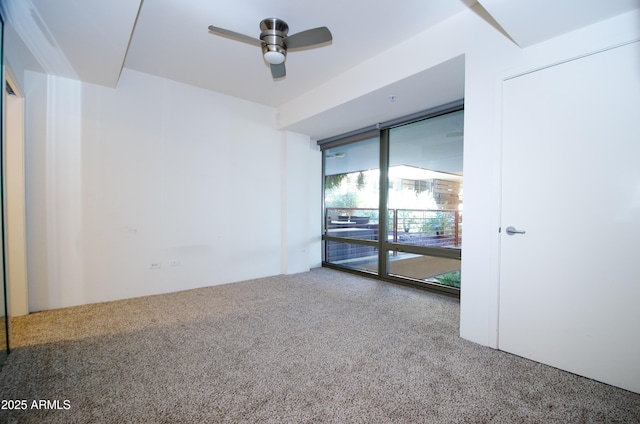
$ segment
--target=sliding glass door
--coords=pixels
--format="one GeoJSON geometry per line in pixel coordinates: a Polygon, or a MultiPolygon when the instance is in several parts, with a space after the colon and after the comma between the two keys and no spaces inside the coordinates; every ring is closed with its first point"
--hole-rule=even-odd
{"type": "Polygon", "coordinates": [[[323,150],[324,188],[324,264],[378,275],[383,278],[403,281],[456,293],[461,288],[460,265],[462,243],[463,145],[463,110],[459,107],[425,116],[419,120],[396,124],[357,136],[320,143],[323,150]]]}

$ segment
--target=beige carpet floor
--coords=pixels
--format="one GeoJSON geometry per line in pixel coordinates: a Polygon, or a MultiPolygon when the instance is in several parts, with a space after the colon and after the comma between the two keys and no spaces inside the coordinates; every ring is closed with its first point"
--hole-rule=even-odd
{"type": "Polygon", "coordinates": [[[279,276],[170,294],[42,312],[13,320],[14,349],[0,372],[0,397],[8,407],[8,400],[27,401],[25,409],[0,409],[0,423],[467,423],[640,423],[640,395],[635,394],[466,341],[458,337],[459,307],[457,299],[325,269],[295,275],[279,276]]]}

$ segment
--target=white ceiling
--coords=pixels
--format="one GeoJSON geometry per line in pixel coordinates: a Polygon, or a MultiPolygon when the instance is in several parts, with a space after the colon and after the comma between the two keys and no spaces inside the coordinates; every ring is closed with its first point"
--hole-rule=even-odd
{"type": "Polygon", "coordinates": [[[144,0],[125,64],[129,68],[184,82],[234,96],[277,107],[369,58],[422,31],[427,27],[458,13],[466,8],[462,0],[403,0],[402,7],[390,7],[389,3],[366,0],[295,0],[243,0],[231,2],[204,0],[144,0]],[[287,78],[273,82],[270,71],[263,59],[261,48],[207,33],[211,24],[255,37],[260,35],[259,22],[266,17],[277,17],[286,21],[290,26],[289,34],[321,26],[328,26],[335,40],[327,47],[289,53],[287,60],[287,78]]]}
{"type": "MultiPolygon", "coordinates": [[[[365,0],[237,0],[233,1],[205,0],[2,0],[0,7],[5,18],[37,59],[40,69],[48,73],[111,87],[117,86],[121,71],[125,67],[274,107],[278,107],[384,51],[475,5],[475,0],[404,0],[400,3],[365,0]],[[267,17],[279,17],[289,24],[291,34],[319,26],[327,26],[333,34],[333,42],[325,47],[288,53],[286,78],[274,82],[258,47],[210,34],[206,28],[211,24],[255,37],[259,36],[258,22],[267,17]]],[[[606,18],[640,7],[640,0],[479,0],[481,4],[510,38],[520,46],[527,46],[606,18]]],[[[401,106],[395,105],[364,122],[331,119],[335,127],[327,131],[324,117],[309,119],[290,129],[318,136],[343,132],[420,110],[415,82],[438,89],[443,102],[460,99],[464,92],[464,60],[460,58],[354,101],[326,113],[335,118],[365,107],[373,99],[393,95],[404,96],[401,106]]]]}
{"type": "Polygon", "coordinates": [[[600,21],[640,7],[640,0],[528,0],[524,1],[504,0],[480,0],[481,4],[520,47],[527,47],[562,34],[600,21]]]}

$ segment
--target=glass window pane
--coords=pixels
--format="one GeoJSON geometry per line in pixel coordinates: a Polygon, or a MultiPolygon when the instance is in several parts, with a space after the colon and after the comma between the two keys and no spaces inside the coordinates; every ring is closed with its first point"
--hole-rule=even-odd
{"type": "Polygon", "coordinates": [[[334,241],[325,241],[325,261],[332,264],[377,274],[378,272],[378,248],[359,244],[338,242],[334,241]]]}
{"type": "Polygon", "coordinates": [[[432,283],[460,289],[461,285],[460,265],[461,261],[457,259],[446,258],[393,251],[388,252],[388,273],[392,275],[428,283],[432,283]]]}
{"type": "Polygon", "coordinates": [[[389,158],[388,217],[389,241],[416,245],[460,249],[462,242],[463,149],[463,111],[458,111],[391,129],[389,139],[389,158]]]}
{"type": "Polygon", "coordinates": [[[325,234],[330,236],[356,238],[368,240],[378,240],[379,211],[379,141],[377,137],[351,144],[330,149],[324,150],[324,167],[325,171],[324,180],[325,234]]]}
{"type": "MultiPolygon", "coordinates": [[[[328,149],[323,152],[324,166],[324,231],[326,236],[376,241],[379,233],[379,198],[380,192],[379,181],[380,177],[379,166],[379,138],[377,137],[346,145],[328,149]]],[[[325,261],[333,264],[374,273],[378,273],[378,248],[351,242],[340,242],[329,240],[325,242],[325,261]]]]}

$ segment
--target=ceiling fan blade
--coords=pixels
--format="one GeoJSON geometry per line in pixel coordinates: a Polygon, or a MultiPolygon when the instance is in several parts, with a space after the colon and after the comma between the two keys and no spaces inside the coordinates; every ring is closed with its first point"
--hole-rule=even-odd
{"type": "Polygon", "coordinates": [[[287,37],[283,40],[288,49],[301,49],[306,47],[310,47],[332,41],[332,35],[327,27],[319,27],[316,28],[300,32],[287,37]]]}
{"type": "Polygon", "coordinates": [[[262,46],[262,40],[255,38],[239,33],[229,30],[217,27],[210,25],[208,28],[210,32],[219,35],[227,37],[239,41],[258,46],[262,46]]]}
{"type": "Polygon", "coordinates": [[[270,66],[273,79],[277,79],[282,78],[286,76],[286,73],[285,62],[278,64],[271,64],[270,66]]]}

